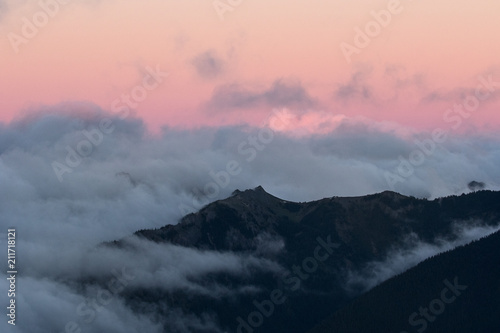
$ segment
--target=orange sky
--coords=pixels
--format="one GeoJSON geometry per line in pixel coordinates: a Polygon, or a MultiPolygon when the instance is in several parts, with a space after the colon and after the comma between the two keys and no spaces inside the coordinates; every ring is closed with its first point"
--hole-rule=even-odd
{"type": "MultiPolygon", "coordinates": [[[[421,130],[443,125],[443,113],[472,93],[479,83],[478,76],[491,77],[500,83],[498,18],[500,3],[493,1],[474,2],[445,0],[440,2],[400,0],[397,14],[392,14],[388,23],[347,61],[340,47],[343,42],[355,46],[355,27],[363,28],[375,22],[371,12],[378,12],[397,5],[397,1],[371,1],[367,4],[353,4],[344,0],[246,1],[219,15],[213,4],[228,4],[224,1],[127,0],[73,1],[53,7],[57,0],[45,0],[52,15],[44,14],[38,1],[27,1],[23,5],[7,0],[7,7],[0,19],[0,85],[0,121],[7,122],[41,106],[70,101],[88,101],[112,112],[113,102],[142,84],[148,68],[158,68],[170,74],[134,108],[154,131],[162,125],[189,127],[196,126],[247,123],[258,125],[277,107],[283,107],[311,122],[337,121],[340,114],[349,117],[360,116],[377,121],[388,121],[421,130]],[[27,38],[22,29],[26,22],[33,23],[38,18],[38,32],[27,38]],[[16,45],[11,40],[24,40],[16,45]]],[[[495,129],[500,125],[498,92],[494,91],[466,121],[468,128],[495,129]]]]}

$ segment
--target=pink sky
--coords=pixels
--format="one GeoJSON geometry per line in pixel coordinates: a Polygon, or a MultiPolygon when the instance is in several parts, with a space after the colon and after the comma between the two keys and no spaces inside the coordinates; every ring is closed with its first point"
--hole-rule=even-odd
{"type": "MultiPolygon", "coordinates": [[[[219,16],[211,0],[71,1],[58,7],[32,37],[22,36],[23,18],[33,23],[33,16],[44,19],[38,1],[26,1],[23,5],[7,0],[7,9],[0,19],[0,94],[0,121],[8,122],[42,106],[71,101],[88,101],[112,112],[113,101],[139,87],[149,68],[158,68],[170,74],[135,107],[137,113],[154,131],[163,125],[187,127],[247,123],[259,126],[275,108],[285,107],[297,123],[313,130],[323,124],[334,124],[344,117],[362,117],[369,120],[390,122],[417,129],[452,126],[443,120],[446,110],[474,93],[479,83],[479,76],[500,82],[498,19],[500,3],[493,1],[409,1],[371,1],[367,4],[353,4],[345,0],[273,1],[256,0],[246,1],[219,16]],[[340,47],[343,42],[354,46],[355,27],[363,29],[375,19],[370,15],[392,6],[399,9],[370,41],[347,61],[340,47]],[[12,46],[13,33],[27,42],[12,46]]],[[[500,126],[500,84],[465,120],[462,129],[495,130],[500,126]]]]}

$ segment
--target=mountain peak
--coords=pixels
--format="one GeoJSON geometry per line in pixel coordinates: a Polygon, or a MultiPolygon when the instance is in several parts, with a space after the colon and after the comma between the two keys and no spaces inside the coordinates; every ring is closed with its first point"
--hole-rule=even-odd
{"type": "Polygon", "coordinates": [[[253,189],[249,189],[242,191],[238,189],[237,188],[234,192],[233,190],[232,196],[243,195],[267,195],[272,196],[267,192],[266,192],[264,188],[260,185],[253,189]]]}
{"type": "Polygon", "coordinates": [[[384,196],[394,198],[402,198],[406,196],[404,195],[394,191],[386,190],[382,192],[377,195],[384,196]]]}
{"type": "Polygon", "coordinates": [[[256,192],[264,193],[268,194],[260,184],[258,187],[257,185],[257,187],[252,190],[256,192]]]}
{"type": "Polygon", "coordinates": [[[233,191],[231,195],[231,196],[235,196],[239,194],[244,193],[238,189],[237,189],[233,191]]]}
{"type": "Polygon", "coordinates": [[[268,193],[263,187],[260,185],[252,189],[242,190],[236,190],[233,192],[231,197],[226,200],[222,200],[226,203],[239,203],[243,202],[257,204],[261,205],[264,207],[269,207],[269,205],[273,205],[278,202],[282,202],[283,200],[268,193]]]}

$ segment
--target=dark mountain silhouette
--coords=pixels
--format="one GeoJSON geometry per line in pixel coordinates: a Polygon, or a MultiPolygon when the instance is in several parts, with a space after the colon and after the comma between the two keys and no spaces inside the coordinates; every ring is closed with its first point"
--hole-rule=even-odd
{"type": "Polygon", "coordinates": [[[431,258],[402,274],[388,280],[373,289],[327,319],[309,333],[386,332],[453,332],[457,333],[486,332],[500,332],[500,231],[496,233],[482,239],[431,258]]]}
{"type": "MultiPolygon", "coordinates": [[[[289,202],[270,195],[261,186],[252,190],[235,191],[231,197],[209,204],[196,213],[187,215],[177,225],[170,225],[154,230],[140,230],[134,235],[154,242],[169,243],[202,250],[229,251],[233,253],[251,254],[274,262],[288,273],[256,272],[249,277],[239,277],[226,274],[213,274],[204,276],[200,282],[209,286],[216,283],[233,288],[248,285],[254,286],[261,291],[256,294],[214,299],[207,296],[194,295],[182,290],[172,293],[156,289],[139,289],[127,290],[125,294],[129,305],[136,309],[154,308],[160,318],[163,314],[161,308],[179,308],[185,313],[192,313],[201,316],[208,313],[226,332],[305,332],[364,292],[363,288],[345,291],[346,272],[360,270],[369,262],[383,260],[392,249],[408,247],[408,235],[432,244],[436,239],[454,240],[457,236],[454,232],[457,225],[471,226],[479,224],[493,226],[500,222],[500,192],[484,191],[438,199],[432,201],[404,196],[390,191],[361,197],[334,197],[306,203],[289,202]],[[271,299],[272,292],[278,290],[286,298],[285,302],[271,306],[264,301],[271,299]],[[254,318],[255,327],[249,325],[251,313],[256,311],[261,306],[260,314],[254,318]]],[[[111,246],[125,246],[126,240],[112,242],[111,246]]],[[[174,332],[173,327],[166,327],[164,332],[174,332]]],[[[201,330],[195,332],[209,332],[201,330]]]]}

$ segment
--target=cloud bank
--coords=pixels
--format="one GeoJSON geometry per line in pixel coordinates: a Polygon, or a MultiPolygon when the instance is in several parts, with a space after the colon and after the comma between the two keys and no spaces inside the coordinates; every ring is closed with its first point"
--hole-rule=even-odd
{"type": "Polygon", "coordinates": [[[409,235],[402,243],[406,245],[391,250],[386,256],[385,260],[368,263],[364,268],[359,271],[351,271],[347,273],[346,282],[346,289],[352,292],[366,291],[372,288],[386,280],[407,270],[428,258],[453,249],[494,233],[500,229],[498,226],[483,226],[479,222],[477,226],[465,226],[457,223],[454,228],[455,230],[449,239],[436,239],[433,243],[424,242],[418,238],[415,234],[409,235]]]}
{"type": "Polygon", "coordinates": [[[229,84],[217,87],[207,105],[208,110],[231,111],[240,109],[244,109],[264,107],[269,108],[285,106],[300,109],[307,109],[317,105],[318,103],[308,92],[299,81],[279,79],[274,81],[270,87],[262,89],[253,89],[241,84],[229,84]]]}
{"type": "MultiPolygon", "coordinates": [[[[270,115],[265,129],[243,126],[191,129],[164,128],[160,135],[151,135],[139,118],[121,118],[86,103],[68,103],[42,109],[37,113],[7,124],[0,124],[0,204],[1,246],[5,246],[6,228],[16,226],[19,245],[19,287],[23,289],[18,299],[23,318],[19,332],[62,332],[68,323],[78,325],[89,332],[159,332],[162,324],[178,332],[189,331],[192,324],[216,333],[217,329],[209,313],[199,319],[172,309],[164,323],[144,312],[133,312],[124,301],[120,292],[111,292],[117,285],[110,284],[124,268],[132,278],[126,281],[129,288],[152,286],[172,290],[178,288],[209,297],[256,292],[252,285],[231,289],[218,285],[208,287],[197,283],[195,278],[219,271],[241,277],[253,270],[280,272],[282,268],[267,260],[257,258],[261,253],[242,255],[199,251],[172,246],[146,243],[142,240],[130,239],[128,247],[116,249],[98,247],[99,243],[129,236],[137,230],[176,224],[185,213],[197,210],[209,202],[229,196],[236,189],[247,189],[261,185],[272,194],[287,200],[306,201],[333,196],[363,195],[389,189],[386,172],[397,173],[401,155],[407,159],[416,148],[415,139],[425,142],[429,133],[412,133],[396,127],[343,117],[336,117],[335,124],[324,131],[316,131],[304,121],[280,126],[280,113],[270,115]],[[91,299],[100,299],[108,303],[96,309],[88,307],[91,299]],[[83,290],[74,284],[79,278],[94,281],[83,290]],[[65,166],[67,170],[58,176],[53,163],[65,166]]],[[[396,190],[407,195],[434,197],[470,191],[468,185],[471,181],[484,182],[486,188],[499,189],[500,141],[496,135],[452,136],[433,150],[408,178],[396,183],[396,190]]],[[[412,263],[443,248],[438,246],[427,251],[424,243],[418,250],[394,255],[394,262],[407,261],[409,255],[412,263]]],[[[280,252],[280,244],[264,244],[261,249],[280,252]]],[[[304,116],[295,114],[286,121],[302,120],[304,116]]],[[[382,271],[376,274],[375,280],[389,276],[382,271]]],[[[2,321],[0,329],[6,330],[6,322],[2,321]]],[[[386,268],[393,273],[399,269],[386,268]]]]}

